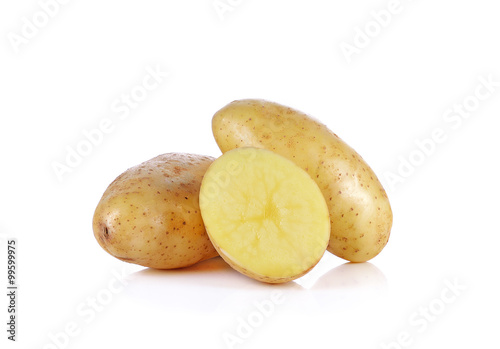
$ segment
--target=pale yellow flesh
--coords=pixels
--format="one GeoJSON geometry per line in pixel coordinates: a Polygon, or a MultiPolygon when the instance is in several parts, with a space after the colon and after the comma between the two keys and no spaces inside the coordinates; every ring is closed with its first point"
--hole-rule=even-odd
{"type": "Polygon", "coordinates": [[[341,258],[354,262],[364,262],[376,256],[387,245],[392,225],[392,211],[385,191],[374,172],[358,153],[320,122],[299,111],[279,104],[266,101],[249,99],[231,102],[214,115],[212,123],[213,134],[220,149],[224,153],[232,149],[249,146],[268,149],[289,159],[306,171],[317,184],[322,192],[328,206],[331,220],[331,236],[328,250],[341,258]]]}
{"type": "Polygon", "coordinates": [[[330,226],[326,203],[318,187],[307,173],[285,158],[266,150],[251,148],[243,148],[225,153],[211,165],[203,179],[200,194],[200,208],[209,237],[221,256],[237,270],[260,281],[271,282],[285,282],[301,276],[317,263],[325,251],[328,243],[330,226]]]}

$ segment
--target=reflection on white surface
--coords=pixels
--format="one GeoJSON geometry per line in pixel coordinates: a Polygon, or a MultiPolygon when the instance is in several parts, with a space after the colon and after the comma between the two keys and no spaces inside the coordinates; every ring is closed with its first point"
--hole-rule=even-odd
{"type": "Polygon", "coordinates": [[[302,311],[343,310],[358,306],[364,302],[378,298],[386,292],[387,282],[383,273],[371,263],[346,263],[332,269],[322,268],[323,272],[314,269],[311,277],[304,282],[303,278],[284,284],[267,284],[256,281],[235,271],[219,257],[196,264],[192,267],[175,270],[165,270],[145,269],[132,274],[125,295],[144,306],[157,309],[162,308],[167,311],[189,311],[205,313],[239,313],[244,312],[257,302],[270,298],[272,294],[280,293],[285,301],[281,307],[283,311],[302,311]]]}
{"type": "Polygon", "coordinates": [[[311,289],[314,293],[314,296],[321,308],[326,311],[337,310],[348,310],[362,305],[363,303],[373,301],[383,296],[387,291],[387,279],[380,269],[368,262],[362,263],[346,263],[334,268],[321,276],[311,289]]]}
{"type": "Polygon", "coordinates": [[[387,282],[384,274],[375,266],[369,262],[363,263],[346,263],[334,268],[320,277],[318,281],[314,284],[313,289],[334,289],[338,290],[345,289],[373,288],[380,289],[385,289],[387,282]]]}

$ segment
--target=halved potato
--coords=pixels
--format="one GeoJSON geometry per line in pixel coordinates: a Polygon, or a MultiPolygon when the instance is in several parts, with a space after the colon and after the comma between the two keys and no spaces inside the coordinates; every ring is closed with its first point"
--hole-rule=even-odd
{"type": "Polygon", "coordinates": [[[225,261],[238,271],[257,280],[270,283],[282,283],[302,276],[318,262],[324,253],[328,244],[330,227],[327,205],[317,185],[306,172],[287,159],[268,150],[252,148],[241,148],[227,152],[215,161],[208,169],[202,182],[200,194],[200,207],[208,234],[215,248],[225,261]]]}

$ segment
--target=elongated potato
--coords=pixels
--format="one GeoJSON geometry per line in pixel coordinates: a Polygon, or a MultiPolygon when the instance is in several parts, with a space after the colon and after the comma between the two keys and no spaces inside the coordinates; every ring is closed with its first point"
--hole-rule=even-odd
{"type": "Polygon", "coordinates": [[[213,161],[213,157],[178,153],[168,153],[154,158],[129,169],[114,180],[107,188],[96,208],[93,219],[93,229],[95,237],[102,248],[120,260],[158,269],[169,269],[189,266],[198,262],[218,255],[210,241],[203,223],[199,206],[199,192],[203,175],[213,161]]]}
{"type": "Polygon", "coordinates": [[[373,171],[358,153],[320,122],[301,112],[269,101],[249,99],[234,101],[223,108],[214,115],[212,122],[212,130],[217,143],[223,153],[235,148],[250,146],[269,149],[293,161],[307,172],[317,183],[328,205],[331,223],[331,232],[328,250],[337,256],[353,262],[364,262],[376,256],[384,247],[388,241],[392,224],[392,213],[388,198],[384,189],[373,171]]]}

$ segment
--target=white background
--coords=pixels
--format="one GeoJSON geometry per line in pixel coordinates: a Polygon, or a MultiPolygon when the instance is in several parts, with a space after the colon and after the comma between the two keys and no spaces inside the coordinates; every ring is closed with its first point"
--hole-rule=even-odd
{"type": "Polygon", "coordinates": [[[1,348],[196,348],[227,348],[225,339],[240,336],[235,348],[401,348],[491,348],[499,346],[498,328],[500,307],[498,275],[500,170],[498,165],[500,100],[500,8],[491,0],[457,1],[401,0],[397,7],[389,1],[227,1],[232,10],[219,16],[211,0],[185,1],[74,0],[51,8],[51,16],[41,14],[43,1],[3,1],[0,7],[0,117],[0,183],[1,285],[7,293],[6,239],[18,239],[18,342],[7,341],[7,296],[0,297],[1,348]],[[118,261],[102,250],[93,237],[91,222],[93,211],[108,184],[125,169],[165,152],[188,152],[218,156],[220,152],[211,133],[211,116],[227,103],[240,98],[264,98],[294,107],[318,118],[362,155],[386,186],[395,215],[389,245],[369,263],[352,265],[328,253],[309,275],[284,285],[265,285],[244,277],[217,258],[185,270],[157,272],[118,261]],[[113,129],[59,180],[52,166],[65,163],[69,152],[85,140],[84,131],[96,130],[103,119],[111,119],[113,129]],[[122,96],[138,90],[150,68],[170,73],[124,118],[115,110],[122,96]],[[436,133],[442,132],[441,143],[428,146],[426,155],[416,145],[436,133]],[[472,111],[462,120],[447,110],[463,103],[472,111]],[[354,54],[344,54],[341,47],[358,44],[354,54]],[[492,80],[489,92],[480,80],[492,80]]]}

